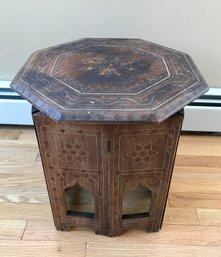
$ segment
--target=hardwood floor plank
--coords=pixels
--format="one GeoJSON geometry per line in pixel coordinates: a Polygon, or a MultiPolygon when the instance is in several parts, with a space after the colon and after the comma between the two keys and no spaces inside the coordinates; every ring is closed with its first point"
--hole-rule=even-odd
{"type": "Polygon", "coordinates": [[[25,145],[29,145],[38,146],[37,143],[37,139],[35,133],[34,127],[32,126],[25,126],[27,127],[23,127],[22,132],[19,138],[18,143],[19,144],[25,145]]]}
{"type": "Polygon", "coordinates": [[[42,165],[34,162],[32,161],[33,162],[21,163],[13,164],[9,165],[10,164],[4,165],[6,164],[2,165],[0,163],[0,173],[3,174],[13,176],[20,176],[24,174],[25,175],[34,175],[39,177],[39,179],[44,180],[44,175],[42,165]]]}
{"type": "Polygon", "coordinates": [[[0,219],[19,220],[40,220],[44,221],[49,220],[47,221],[52,221],[52,215],[50,205],[49,203],[42,204],[30,203],[8,203],[2,202],[4,203],[0,203],[0,219]]]}
{"type": "Polygon", "coordinates": [[[25,220],[0,220],[0,240],[21,240],[25,227],[27,223],[27,221],[25,220]]]}
{"type": "Polygon", "coordinates": [[[96,242],[91,242],[89,241],[87,245],[86,252],[86,257],[127,257],[142,257],[146,256],[157,257],[188,257],[192,256],[203,257],[207,256],[208,257],[221,256],[221,246],[215,246],[211,247],[203,246],[190,246],[172,245],[174,244],[169,245],[157,244],[159,245],[151,244],[134,244],[111,242],[106,243],[96,242]]]}
{"type": "Polygon", "coordinates": [[[71,240],[74,242],[84,242],[87,240],[94,240],[104,242],[114,242],[143,243],[147,244],[151,243],[156,244],[167,244],[190,245],[204,245],[211,246],[209,245],[220,246],[221,244],[221,227],[210,226],[188,225],[175,225],[163,224],[162,228],[159,232],[153,233],[148,233],[143,229],[135,230],[129,229],[131,230],[126,231],[119,237],[110,238],[102,236],[96,235],[93,230],[78,228],[70,232],[61,232],[56,230],[52,222],[46,221],[29,221],[26,228],[23,239],[26,240],[38,241],[39,240],[47,240],[51,241],[56,240],[62,241],[63,240],[71,240]]]}
{"type": "Polygon", "coordinates": [[[211,153],[216,156],[221,156],[221,151],[220,142],[208,141],[207,142],[203,141],[186,141],[182,140],[178,147],[177,153],[180,154],[187,155],[191,155],[196,156],[194,155],[207,156],[211,156],[211,153]]]}
{"type": "Polygon", "coordinates": [[[8,162],[0,162],[0,173],[3,174],[3,173],[15,175],[16,176],[20,174],[37,174],[40,176],[38,177],[44,178],[43,169],[41,163],[37,163],[32,161],[23,162],[21,161],[19,162],[20,161],[12,163],[8,162]]]}
{"type": "Polygon", "coordinates": [[[181,132],[180,142],[184,141],[193,142],[193,141],[198,142],[212,142],[216,144],[221,143],[221,133],[204,133],[206,134],[200,133],[191,133],[193,134],[187,133],[189,134],[183,133],[181,132]]]}
{"type": "Polygon", "coordinates": [[[29,240],[34,241],[45,240],[52,241],[57,240],[55,241],[69,240],[73,242],[85,242],[90,239],[94,239],[96,237],[97,239],[102,238],[103,238],[103,236],[95,235],[94,231],[92,230],[81,228],[77,228],[70,232],[65,232],[57,231],[54,225],[53,221],[33,221],[29,220],[23,238],[23,240],[29,240]]]}
{"type": "Polygon", "coordinates": [[[19,202],[48,203],[48,195],[44,176],[41,164],[37,164],[33,162],[28,163],[19,165],[12,164],[9,166],[0,165],[0,179],[1,183],[0,192],[0,202],[19,202]]]}
{"type": "Polygon", "coordinates": [[[43,192],[42,194],[35,192],[19,192],[15,191],[10,193],[5,193],[2,197],[0,194],[0,202],[18,203],[47,203],[49,202],[48,195],[47,193],[44,194],[43,192]]]}
{"type": "Polygon", "coordinates": [[[36,157],[36,160],[35,161],[39,163],[41,163],[41,158],[40,153],[39,151],[36,157]]]}
{"type": "Polygon", "coordinates": [[[198,192],[211,194],[209,193],[221,193],[221,177],[220,179],[208,178],[207,180],[197,179],[179,179],[173,178],[172,181],[170,188],[170,193],[179,193],[181,192],[185,194],[191,192],[191,193],[198,192]]]}
{"type": "Polygon", "coordinates": [[[118,238],[113,238],[118,242],[138,243],[153,244],[170,244],[181,245],[216,246],[221,246],[221,227],[210,226],[188,225],[171,225],[163,224],[162,228],[159,232],[153,233],[148,233],[144,230],[129,230],[125,232],[122,236],[118,238]]]}
{"type": "Polygon", "coordinates": [[[1,166],[3,164],[7,165],[7,163],[13,164],[17,164],[19,162],[25,163],[30,162],[28,163],[32,162],[32,164],[35,160],[38,152],[37,146],[32,146],[26,147],[22,145],[8,145],[4,143],[1,143],[0,146],[0,162],[1,166]]]}
{"type": "Polygon", "coordinates": [[[221,243],[221,236],[220,234],[221,230],[215,227],[211,227],[206,228],[202,226],[188,225],[168,225],[164,224],[160,232],[156,233],[146,233],[146,231],[136,230],[126,231],[124,235],[119,239],[123,241],[150,244],[148,243],[157,244],[169,244],[174,245],[172,244],[183,245],[203,245],[210,246],[214,245],[219,247],[221,243]]]}
{"type": "Polygon", "coordinates": [[[200,224],[202,225],[206,225],[221,226],[221,209],[206,209],[198,208],[196,209],[200,224]]]}
{"type": "Polygon", "coordinates": [[[165,212],[163,224],[179,224],[194,225],[198,225],[199,223],[198,216],[197,216],[195,208],[179,208],[167,207],[165,212]]]}
{"type": "Polygon", "coordinates": [[[179,192],[170,192],[169,197],[169,203],[170,207],[183,208],[221,208],[221,196],[220,192],[209,193],[207,192],[185,192],[187,193],[179,192]]]}
{"type": "Polygon", "coordinates": [[[18,129],[13,129],[9,127],[10,128],[4,128],[0,129],[0,141],[3,140],[18,140],[19,137],[22,131],[18,129]]]}
{"type": "Polygon", "coordinates": [[[175,166],[172,178],[173,180],[180,179],[190,179],[196,182],[196,181],[203,180],[201,181],[214,180],[220,180],[221,182],[221,171],[220,173],[221,168],[201,167],[183,166],[175,166]]]}
{"type": "Polygon", "coordinates": [[[55,257],[84,257],[85,255],[85,243],[83,243],[73,244],[73,242],[69,242],[49,241],[39,241],[35,242],[31,241],[0,241],[0,257],[55,257]]]}
{"type": "Polygon", "coordinates": [[[221,160],[220,156],[213,156],[215,155],[205,156],[198,155],[193,156],[190,152],[188,155],[184,155],[178,154],[176,157],[175,166],[184,166],[199,167],[218,168],[220,168],[221,166],[221,160]]]}
{"type": "MultiPolygon", "coordinates": [[[[32,126],[4,126],[0,125],[0,135],[2,130],[2,142],[1,140],[1,136],[0,139],[1,143],[4,143],[9,146],[12,145],[17,146],[21,145],[26,146],[32,146],[37,147],[37,140],[35,134],[34,127],[32,126]],[[4,133],[5,130],[12,131],[16,131],[16,130],[20,131],[20,135],[18,136],[17,140],[5,140],[4,133]]],[[[13,134],[16,132],[10,132],[13,134]]],[[[7,139],[7,134],[6,137],[7,139]]]]}
{"type": "Polygon", "coordinates": [[[45,182],[42,177],[39,176],[39,174],[30,173],[30,174],[25,173],[19,174],[12,176],[12,174],[0,173],[0,180],[3,186],[0,189],[0,194],[1,194],[8,191],[10,192],[15,191],[20,192],[18,191],[26,192],[24,191],[32,192],[45,193],[46,191],[46,187],[45,182]]]}
{"type": "Polygon", "coordinates": [[[1,183],[0,192],[0,202],[24,202],[43,203],[48,202],[48,195],[45,181],[41,165],[32,164],[24,168],[20,167],[17,169],[14,167],[8,168],[2,172],[0,172],[0,179],[1,183]]]}

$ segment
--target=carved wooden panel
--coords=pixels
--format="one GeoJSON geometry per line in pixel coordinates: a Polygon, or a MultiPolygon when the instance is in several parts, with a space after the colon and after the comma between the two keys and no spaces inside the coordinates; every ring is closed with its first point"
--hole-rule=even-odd
{"type": "Polygon", "coordinates": [[[112,155],[111,176],[111,192],[112,201],[111,208],[112,223],[110,226],[110,235],[118,235],[122,233],[122,230],[132,227],[146,227],[148,231],[156,231],[160,229],[162,222],[171,177],[173,169],[173,165],[182,122],[182,118],[178,115],[175,115],[163,123],[159,124],[125,124],[113,126],[112,131],[113,151],[112,155]],[[123,215],[122,210],[124,193],[139,184],[151,191],[150,210],[148,213],[142,213],[131,215],[123,215]]]}
{"type": "Polygon", "coordinates": [[[151,170],[156,169],[163,169],[165,162],[165,151],[162,151],[162,149],[167,149],[168,140],[172,130],[159,130],[153,135],[152,130],[145,129],[145,125],[143,130],[130,130],[119,132],[115,132],[114,142],[116,150],[118,148],[119,153],[117,159],[119,160],[118,165],[119,172],[130,172],[128,171],[134,172],[142,170],[151,169],[151,170]]]}
{"type": "Polygon", "coordinates": [[[179,135],[183,117],[181,113],[173,115],[170,119],[160,124],[155,124],[143,123],[139,124],[133,123],[82,123],[72,122],[57,123],[39,111],[33,114],[48,189],[55,225],[60,230],[69,230],[73,227],[78,226],[86,226],[94,229],[96,233],[111,236],[116,236],[121,234],[124,229],[135,227],[145,227],[149,231],[156,231],[160,229],[162,222],[173,166],[179,135]],[[123,214],[123,201],[125,193],[130,190],[139,185],[149,191],[151,196],[149,200],[149,211],[129,214],[123,214]],[[91,194],[94,200],[94,213],[71,211],[67,208],[66,195],[67,189],[75,186],[78,185],[91,194]]]}
{"type": "Polygon", "coordinates": [[[75,226],[85,226],[93,228],[97,233],[104,234],[105,225],[104,223],[106,212],[106,189],[104,181],[104,177],[107,171],[107,157],[102,150],[106,147],[106,141],[103,139],[107,137],[107,130],[104,125],[99,125],[63,123],[58,123],[38,112],[32,115],[33,116],[45,173],[46,180],[48,188],[55,225],[60,230],[69,230],[75,226]],[[82,217],[82,212],[73,216],[67,215],[68,211],[65,199],[65,190],[77,184],[78,184],[93,195],[95,204],[95,211],[94,215],[90,217],[86,213],[82,217]]]}
{"type": "Polygon", "coordinates": [[[50,142],[49,148],[51,165],[52,167],[66,169],[72,169],[89,171],[94,172],[98,172],[100,168],[99,165],[99,159],[101,158],[99,148],[100,150],[102,144],[101,140],[102,131],[95,131],[83,129],[78,130],[72,128],[59,130],[56,128],[53,129],[49,127],[41,127],[41,130],[44,131],[46,137],[48,142],[50,142]],[[53,149],[58,149],[54,152],[53,149]],[[90,151],[87,150],[90,149],[90,151]]]}

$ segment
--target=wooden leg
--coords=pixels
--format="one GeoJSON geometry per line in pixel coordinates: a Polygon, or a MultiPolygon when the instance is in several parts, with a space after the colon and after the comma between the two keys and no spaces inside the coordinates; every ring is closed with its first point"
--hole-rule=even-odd
{"type": "Polygon", "coordinates": [[[58,226],[56,226],[56,229],[59,231],[71,231],[72,229],[70,225],[66,223],[62,223],[58,226]]]}

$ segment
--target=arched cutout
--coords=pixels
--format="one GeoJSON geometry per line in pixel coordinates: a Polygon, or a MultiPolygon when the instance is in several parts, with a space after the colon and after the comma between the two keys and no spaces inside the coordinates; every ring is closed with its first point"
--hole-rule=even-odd
{"type": "Polygon", "coordinates": [[[95,202],[93,194],[89,191],[87,190],[77,183],[76,184],[72,186],[65,189],[65,199],[67,214],[69,216],[81,217],[94,218],[95,214],[95,202]]]}
{"type": "Polygon", "coordinates": [[[149,217],[151,200],[152,194],[151,190],[150,190],[141,184],[140,183],[133,187],[131,188],[125,192],[123,196],[122,207],[122,218],[125,219],[141,218],[145,217],[149,217]]]}

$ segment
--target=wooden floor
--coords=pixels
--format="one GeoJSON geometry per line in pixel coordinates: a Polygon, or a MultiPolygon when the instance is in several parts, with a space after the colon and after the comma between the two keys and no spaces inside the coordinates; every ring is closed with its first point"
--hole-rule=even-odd
{"type": "Polygon", "coordinates": [[[10,256],[21,257],[65,256],[84,257],[124,257],[161,256],[165,257],[178,256],[204,256],[221,257],[221,135],[182,135],[179,146],[163,227],[159,233],[147,233],[143,230],[128,230],[119,238],[110,238],[95,235],[93,231],[80,229],[76,229],[71,232],[58,232],[54,228],[41,164],[33,127],[8,127],[0,126],[0,257],[10,256]]]}

